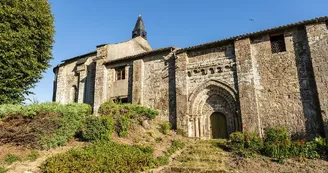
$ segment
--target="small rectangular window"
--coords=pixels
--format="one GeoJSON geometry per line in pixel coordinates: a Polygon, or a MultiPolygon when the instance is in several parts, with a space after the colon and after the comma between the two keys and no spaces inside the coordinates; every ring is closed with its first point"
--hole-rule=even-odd
{"type": "Polygon", "coordinates": [[[119,67],[115,69],[116,79],[117,80],[124,80],[125,78],[125,67],[119,67]]]}
{"type": "Polygon", "coordinates": [[[284,36],[282,33],[281,35],[271,36],[270,37],[271,46],[272,52],[273,53],[285,52],[286,51],[286,47],[285,43],[284,36]]]}

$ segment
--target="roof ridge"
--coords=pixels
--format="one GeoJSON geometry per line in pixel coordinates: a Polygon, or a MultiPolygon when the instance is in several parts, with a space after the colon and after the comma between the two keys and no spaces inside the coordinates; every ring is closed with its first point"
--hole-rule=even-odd
{"type": "Polygon", "coordinates": [[[239,35],[213,41],[196,45],[180,49],[177,53],[181,53],[186,51],[188,50],[200,48],[205,46],[217,43],[221,43],[223,42],[236,40],[252,36],[266,33],[289,28],[292,27],[314,23],[316,23],[326,21],[328,20],[328,16],[324,16],[320,17],[314,18],[308,20],[304,20],[292,23],[282,25],[266,29],[252,32],[247,33],[239,35]]]}

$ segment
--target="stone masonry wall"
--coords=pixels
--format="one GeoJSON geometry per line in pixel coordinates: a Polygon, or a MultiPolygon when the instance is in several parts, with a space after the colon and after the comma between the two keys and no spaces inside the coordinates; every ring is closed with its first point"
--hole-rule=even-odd
{"type": "Polygon", "coordinates": [[[163,57],[167,55],[170,52],[165,52],[152,56],[143,58],[144,64],[143,86],[143,105],[156,109],[160,111],[160,116],[165,120],[169,121],[169,84],[170,80],[169,75],[169,63],[163,57]]]}
{"type": "Polygon", "coordinates": [[[74,64],[77,62],[71,62],[64,65],[65,66],[60,66],[59,69],[57,81],[57,88],[56,101],[61,103],[64,104],[70,103],[74,102],[73,97],[75,93],[74,94],[73,86],[78,86],[78,77],[76,74],[75,69],[76,65],[74,64]]]}
{"type": "Polygon", "coordinates": [[[103,65],[104,61],[107,56],[107,45],[99,47],[97,47],[97,56],[95,60],[94,60],[96,64],[95,75],[95,82],[94,101],[94,109],[93,107],[94,114],[98,115],[98,110],[101,104],[105,102],[107,99],[107,91],[108,87],[107,86],[106,87],[108,75],[107,77],[107,71],[105,65],[103,65]]]}
{"type": "Polygon", "coordinates": [[[258,103],[255,85],[255,81],[258,81],[259,77],[257,70],[258,66],[254,57],[255,56],[251,56],[251,42],[249,38],[244,39],[235,41],[235,53],[237,61],[238,86],[239,92],[239,98],[241,118],[242,122],[243,130],[247,130],[253,132],[261,132],[259,112],[258,111],[258,103]]]}
{"type": "Polygon", "coordinates": [[[65,104],[74,102],[74,98],[74,97],[78,97],[75,100],[80,103],[87,103],[93,106],[93,97],[94,75],[92,75],[95,69],[87,69],[92,66],[93,60],[96,57],[95,54],[88,55],[79,59],[69,61],[64,64],[59,66],[56,76],[56,83],[57,81],[55,92],[56,90],[56,96],[55,101],[65,104]],[[77,64],[77,61],[81,59],[86,59],[84,63],[80,64],[77,64]],[[75,90],[73,86],[77,86],[75,90]],[[91,92],[93,94],[87,94],[91,92]]]}
{"type": "Polygon", "coordinates": [[[190,91],[189,95],[199,86],[205,82],[211,80],[217,80],[222,82],[228,85],[232,88],[236,90],[236,85],[234,77],[235,69],[235,64],[234,45],[229,45],[227,46],[218,47],[212,48],[204,49],[196,51],[191,51],[187,53],[189,58],[188,63],[187,70],[188,78],[188,90],[190,91]]]}
{"type": "MultiPolygon", "coordinates": [[[[297,137],[304,137],[306,133],[318,134],[318,128],[315,128],[315,110],[308,106],[304,106],[304,102],[302,102],[301,91],[298,66],[297,62],[304,61],[304,58],[297,60],[294,43],[296,46],[302,39],[298,38],[300,35],[296,29],[283,32],[285,38],[286,50],[285,52],[273,53],[271,51],[271,45],[269,35],[252,38],[251,47],[251,55],[256,61],[256,65],[259,76],[259,80],[255,80],[254,84],[256,96],[258,102],[259,124],[262,130],[268,127],[272,127],[280,125],[287,127],[291,133],[297,137]],[[312,114],[306,115],[305,114],[304,108],[310,110],[306,110],[312,114]]],[[[309,83],[309,75],[306,75],[304,81],[309,83]]],[[[313,95],[308,98],[308,102],[313,102],[313,95]]]]}
{"type": "Polygon", "coordinates": [[[328,62],[327,64],[328,56],[328,27],[327,23],[322,23],[314,24],[306,26],[306,28],[311,57],[315,79],[316,86],[320,103],[320,107],[321,117],[322,118],[321,123],[323,123],[324,130],[326,137],[327,142],[328,140],[328,62]]]}
{"type": "Polygon", "coordinates": [[[237,90],[237,84],[236,67],[234,51],[234,46],[230,44],[190,51],[187,52],[188,59],[187,70],[187,82],[189,117],[187,117],[188,127],[188,136],[192,137],[211,138],[210,116],[215,112],[223,112],[227,119],[227,128],[229,134],[238,129],[239,124],[236,114],[236,108],[235,94],[237,90]]]}

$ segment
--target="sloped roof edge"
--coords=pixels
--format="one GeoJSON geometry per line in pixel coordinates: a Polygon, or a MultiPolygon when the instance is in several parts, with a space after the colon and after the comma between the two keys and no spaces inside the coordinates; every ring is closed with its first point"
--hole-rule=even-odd
{"type": "Polygon", "coordinates": [[[205,43],[197,45],[184,48],[177,51],[177,53],[182,53],[189,50],[201,48],[206,47],[215,44],[217,44],[232,41],[233,41],[249,37],[259,35],[286,29],[303,25],[311,24],[315,23],[324,22],[328,20],[328,16],[324,16],[322,17],[314,18],[309,20],[305,20],[289,24],[283,25],[280,26],[267,29],[254,32],[252,32],[240,35],[227,38],[210,42],[205,43]]]}
{"type": "Polygon", "coordinates": [[[113,60],[108,60],[103,63],[106,64],[110,64],[116,62],[127,60],[138,59],[136,58],[142,57],[144,56],[153,54],[165,51],[171,50],[176,48],[177,47],[170,46],[168,47],[167,47],[156,49],[151,51],[145,52],[130,56],[128,56],[121,58],[113,60]]]}

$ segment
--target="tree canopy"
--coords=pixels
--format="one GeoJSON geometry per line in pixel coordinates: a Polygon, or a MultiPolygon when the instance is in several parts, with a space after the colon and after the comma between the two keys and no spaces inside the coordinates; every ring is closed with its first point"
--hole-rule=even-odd
{"type": "Polygon", "coordinates": [[[0,104],[7,103],[21,103],[25,98],[23,97],[32,93],[28,90],[33,88],[38,81],[42,78],[42,73],[50,66],[49,62],[52,58],[52,49],[54,33],[54,18],[51,12],[50,3],[46,0],[0,0],[0,104]]]}

